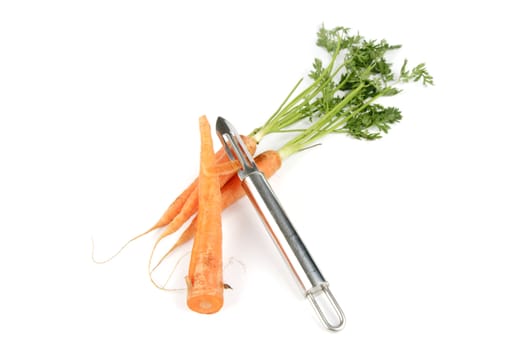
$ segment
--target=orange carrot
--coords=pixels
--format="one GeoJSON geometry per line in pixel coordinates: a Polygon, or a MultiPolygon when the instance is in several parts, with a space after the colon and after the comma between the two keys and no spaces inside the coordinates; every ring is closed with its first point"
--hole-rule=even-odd
{"type": "Polygon", "coordinates": [[[215,175],[208,175],[204,169],[210,168],[214,162],[212,137],[208,121],[204,115],[199,120],[199,125],[201,137],[201,159],[198,190],[198,209],[202,214],[198,221],[198,228],[192,250],[188,275],[186,279],[188,287],[187,305],[193,311],[206,314],[218,312],[223,304],[223,293],[224,285],[222,277],[222,238],[221,215],[221,187],[219,177],[215,175]]]}
{"type": "MultiPolygon", "coordinates": [[[[154,226],[145,232],[147,233],[152,231],[155,229],[168,225],[182,209],[185,203],[190,197],[193,192],[197,189],[198,183],[198,176],[171,204],[154,226]]],[[[238,170],[238,163],[230,161],[223,147],[215,154],[215,162],[208,171],[220,173],[222,175],[232,177],[238,170]]],[[[250,137],[242,136],[243,140],[252,154],[255,152],[256,145],[256,141],[250,137]]]]}
{"type": "MultiPolygon", "coordinates": [[[[159,241],[177,231],[188,220],[197,212],[198,208],[198,190],[196,187],[188,197],[182,206],[179,211],[167,225],[157,240],[159,241]]],[[[233,168],[228,172],[226,172],[219,176],[218,176],[221,187],[228,182],[231,178],[238,170],[238,168],[234,169],[233,168]]],[[[209,170],[215,168],[213,166],[206,170],[202,170],[209,175],[212,174],[218,174],[212,170],[209,170]]],[[[231,165],[229,164],[226,166],[231,167],[231,165]]]]}
{"type": "MultiPolygon", "coordinates": [[[[174,200],[163,214],[156,224],[151,227],[146,233],[150,232],[156,229],[164,226],[168,224],[180,211],[185,203],[191,195],[197,188],[198,184],[198,178],[196,178],[178,197],[174,200]]],[[[222,148],[217,154],[217,158],[222,158],[226,154],[222,148]]]]}
{"type": "MultiPolygon", "coordinates": [[[[162,232],[157,241],[159,241],[175,232],[188,220],[197,212],[198,206],[198,191],[196,187],[191,194],[186,199],[180,208],[178,212],[166,226],[165,230],[162,232]]],[[[203,169],[203,172],[209,175],[212,174],[220,174],[219,179],[221,187],[227,183],[236,173],[239,169],[239,165],[238,161],[226,161],[222,160],[221,165],[215,165],[215,163],[209,166],[209,168],[203,169]]],[[[248,138],[243,138],[248,142],[247,146],[252,155],[255,151],[256,144],[253,139],[246,137],[248,138]]]]}
{"type": "MultiPolygon", "coordinates": [[[[180,208],[179,211],[167,225],[164,230],[155,241],[150,254],[149,263],[149,269],[150,279],[153,284],[160,289],[165,289],[156,283],[152,276],[153,271],[156,269],[167,256],[167,254],[162,257],[153,268],[151,268],[154,254],[159,243],[166,237],[172,234],[181,228],[193,215],[197,213],[199,204],[198,195],[198,189],[196,187],[180,208]]],[[[220,187],[224,186],[236,173],[239,169],[239,165],[238,161],[229,161],[222,160],[221,164],[225,164],[226,166],[214,164],[208,165],[203,171],[205,174],[212,175],[222,174],[219,175],[220,187]],[[230,170],[224,170],[228,168],[230,170]]],[[[248,149],[251,154],[255,153],[256,146],[256,142],[253,138],[242,136],[245,143],[248,149]]],[[[194,181],[196,181],[198,187],[198,178],[194,181]]],[[[226,153],[222,150],[226,158],[226,153]]]]}
{"type": "Polygon", "coordinates": [[[206,175],[231,175],[237,173],[240,168],[240,162],[237,160],[231,160],[219,163],[215,163],[214,165],[207,169],[204,169],[206,175]]]}
{"type": "MultiPolygon", "coordinates": [[[[282,163],[282,159],[277,151],[270,150],[262,153],[255,158],[255,161],[258,167],[268,179],[280,169],[282,163]]],[[[245,195],[245,193],[238,177],[234,176],[221,188],[222,196],[222,210],[227,208],[245,195]]],[[[198,214],[192,221],[191,223],[181,235],[177,241],[169,250],[158,262],[156,266],[151,270],[155,270],[174,250],[194,237],[197,231],[198,214]]]]}
{"type": "MultiPolygon", "coordinates": [[[[96,260],[94,256],[94,242],[92,242],[92,261],[98,264],[103,264],[109,262],[117,256],[132,242],[158,228],[168,225],[167,229],[163,232],[159,240],[174,232],[197,211],[197,199],[198,177],[170,204],[156,224],[146,231],[132,238],[128,241],[115,253],[110,257],[103,260],[96,260]],[[171,221],[175,221],[174,223],[170,225],[171,221]],[[176,220],[179,215],[181,216],[176,220]]],[[[230,161],[223,147],[215,155],[215,163],[211,165],[209,169],[204,169],[208,173],[221,175],[221,184],[226,183],[238,170],[240,165],[237,161],[230,161]]],[[[255,154],[256,142],[252,137],[245,136],[241,136],[251,154],[255,154]]]]}

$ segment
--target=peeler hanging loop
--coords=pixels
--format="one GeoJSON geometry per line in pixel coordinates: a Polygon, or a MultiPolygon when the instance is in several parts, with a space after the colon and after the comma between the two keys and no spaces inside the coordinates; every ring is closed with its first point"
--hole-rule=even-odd
{"type": "Polygon", "coordinates": [[[326,328],[331,331],[338,331],[345,327],[345,317],[343,312],[341,308],[331,292],[326,282],[320,286],[320,290],[310,290],[306,292],[306,296],[312,305],[318,316],[321,321],[326,328]],[[329,302],[327,303],[322,303],[326,306],[321,306],[317,299],[323,297],[329,302]],[[328,320],[330,316],[335,316],[337,321],[328,320]],[[331,311],[330,315],[327,311],[331,311]]]}

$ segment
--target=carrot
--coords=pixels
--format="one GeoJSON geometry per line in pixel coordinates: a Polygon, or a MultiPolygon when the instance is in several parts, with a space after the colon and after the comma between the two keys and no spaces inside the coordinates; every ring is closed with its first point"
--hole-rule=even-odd
{"type": "MultiPolygon", "coordinates": [[[[196,188],[188,197],[178,212],[166,226],[164,230],[157,239],[157,242],[177,231],[181,227],[197,212],[199,200],[198,199],[198,189],[196,188]]],[[[238,171],[238,167],[234,169],[230,163],[227,163],[227,167],[231,170],[221,172],[220,166],[215,167],[213,166],[208,169],[203,169],[203,172],[209,175],[222,173],[218,176],[221,187],[228,182],[233,175],[238,171]],[[213,171],[214,167],[217,171],[213,171]]]]}
{"type": "MultiPolygon", "coordinates": [[[[197,212],[198,206],[198,192],[196,187],[191,194],[187,197],[185,202],[183,203],[178,212],[166,226],[165,230],[161,234],[158,239],[158,241],[175,232],[192,216],[197,212]]],[[[221,163],[217,166],[215,162],[202,170],[206,175],[215,174],[220,174],[219,179],[221,187],[229,181],[236,173],[239,169],[239,165],[238,161],[225,161],[221,159],[221,163]]],[[[254,140],[248,137],[245,137],[248,149],[252,154],[255,152],[256,144],[254,140]]],[[[226,154],[222,148],[221,150],[226,154]]],[[[196,181],[198,184],[198,178],[196,181]]]]}
{"type": "Polygon", "coordinates": [[[199,177],[198,194],[199,210],[202,214],[198,221],[198,228],[192,250],[188,275],[186,279],[188,287],[187,305],[193,311],[206,314],[218,312],[223,304],[223,293],[224,285],[222,277],[222,238],[221,215],[221,188],[219,176],[207,174],[205,170],[213,165],[214,161],[212,137],[208,120],[204,116],[199,118],[199,125],[201,137],[201,160],[199,177]]]}
{"type": "MultiPolygon", "coordinates": [[[[282,164],[282,160],[278,151],[268,150],[255,157],[255,161],[258,167],[264,174],[268,178],[274,175],[280,168],[282,164]]],[[[222,210],[227,208],[245,195],[245,193],[238,177],[234,176],[221,188],[222,196],[222,210]]],[[[154,270],[176,249],[193,238],[197,231],[199,213],[181,235],[174,245],[169,250],[158,262],[152,270],[154,270]]]]}
{"type": "MultiPolygon", "coordinates": [[[[171,204],[154,226],[145,232],[148,233],[158,228],[168,225],[182,209],[185,203],[191,196],[198,186],[198,176],[171,204]]],[[[215,155],[215,161],[207,171],[219,173],[225,176],[233,176],[238,170],[239,163],[233,162],[229,160],[224,148],[221,148],[215,155]]],[[[255,140],[251,137],[242,136],[243,140],[252,154],[255,152],[256,144],[255,140]]]]}
{"type": "MultiPolygon", "coordinates": [[[[175,216],[180,212],[184,204],[195,190],[197,189],[198,185],[198,178],[196,178],[178,197],[174,200],[163,214],[156,224],[151,227],[146,233],[148,233],[158,228],[160,228],[168,224],[172,221],[175,216]]],[[[225,153],[222,148],[217,154],[217,158],[220,159],[224,157],[225,153]]]]}
{"type": "Polygon", "coordinates": [[[220,163],[216,163],[209,168],[204,170],[207,176],[208,175],[232,175],[236,173],[240,168],[240,162],[237,160],[231,160],[229,161],[222,162],[220,163]]]}
{"type": "MultiPolygon", "coordinates": [[[[146,235],[156,229],[167,226],[163,232],[159,240],[178,230],[197,210],[197,200],[198,176],[170,205],[165,211],[159,220],[151,228],[127,241],[118,251],[108,258],[104,260],[96,260],[94,256],[94,243],[92,239],[92,261],[98,264],[103,264],[109,262],[117,256],[131,243],[141,237],[146,235]]],[[[239,169],[239,161],[230,161],[223,147],[215,154],[215,163],[205,170],[207,174],[220,174],[221,186],[227,182],[239,169]]],[[[241,136],[251,154],[255,153],[257,142],[251,137],[245,136],[241,136]]]]}
{"type": "MultiPolygon", "coordinates": [[[[161,263],[166,258],[168,254],[164,255],[153,268],[151,268],[154,254],[158,246],[163,239],[180,229],[193,215],[197,213],[199,204],[198,188],[195,188],[172,220],[166,227],[156,240],[151,251],[148,265],[149,267],[149,273],[151,282],[159,289],[166,289],[154,281],[152,274],[161,263]]],[[[239,165],[238,161],[223,161],[219,164],[215,164],[207,165],[202,171],[208,175],[219,175],[220,187],[224,186],[236,173],[239,169],[239,165]]],[[[246,137],[242,136],[250,153],[254,154],[256,147],[256,142],[250,137],[246,137]]],[[[198,177],[195,181],[198,183],[198,177]]]]}

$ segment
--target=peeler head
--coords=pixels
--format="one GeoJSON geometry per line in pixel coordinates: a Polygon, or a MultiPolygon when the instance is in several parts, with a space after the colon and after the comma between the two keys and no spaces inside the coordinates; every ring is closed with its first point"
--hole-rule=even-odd
{"type": "Polygon", "coordinates": [[[257,170],[255,163],[247,147],[233,125],[224,118],[218,116],[216,123],[216,131],[223,146],[230,160],[238,160],[241,166],[241,172],[248,173],[248,172],[257,170]]]}

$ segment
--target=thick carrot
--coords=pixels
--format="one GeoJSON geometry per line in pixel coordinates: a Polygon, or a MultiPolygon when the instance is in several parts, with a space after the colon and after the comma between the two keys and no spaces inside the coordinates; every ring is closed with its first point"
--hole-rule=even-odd
{"type": "Polygon", "coordinates": [[[213,166],[208,169],[204,170],[207,175],[231,175],[237,173],[240,168],[240,162],[236,160],[229,160],[231,161],[227,161],[219,163],[214,164],[213,166]]]}
{"type": "MultiPolygon", "coordinates": [[[[255,158],[255,161],[258,167],[265,175],[268,178],[274,175],[280,168],[282,163],[282,159],[277,151],[270,150],[262,153],[255,158]]],[[[245,195],[245,193],[238,177],[234,176],[221,188],[222,196],[222,210],[227,208],[245,195]]],[[[191,223],[181,235],[177,241],[163,257],[159,260],[157,264],[153,269],[154,270],[177,248],[193,238],[197,231],[197,225],[199,214],[191,221],[191,223]]]]}
{"type": "Polygon", "coordinates": [[[198,221],[198,229],[195,237],[191,255],[189,270],[186,280],[188,287],[187,305],[193,311],[206,314],[218,312],[223,304],[223,293],[224,285],[222,277],[222,237],[221,214],[221,185],[218,175],[208,175],[205,170],[211,167],[214,163],[213,148],[210,126],[205,116],[199,118],[199,125],[201,137],[201,160],[199,178],[198,193],[199,210],[202,214],[198,221]]]}

